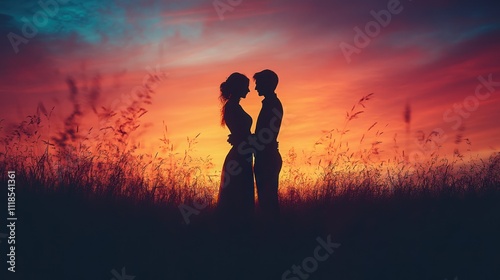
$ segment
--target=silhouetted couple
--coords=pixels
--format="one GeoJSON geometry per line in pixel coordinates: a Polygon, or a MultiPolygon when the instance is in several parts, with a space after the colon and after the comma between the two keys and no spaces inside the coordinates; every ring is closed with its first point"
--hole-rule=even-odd
{"type": "Polygon", "coordinates": [[[249,80],[245,75],[238,73],[233,73],[220,86],[220,99],[222,104],[221,113],[221,124],[229,127],[230,133],[228,141],[232,146],[224,162],[218,201],[218,213],[224,223],[231,226],[242,227],[252,224],[254,213],[254,175],[257,189],[259,207],[266,221],[277,222],[279,215],[278,188],[278,179],[282,164],[282,159],[278,149],[277,139],[281,125],[283,114],[283,107],[275,92],[278,82],[278,76],[272,70],[264,70],[254,74],[255,88],[259,96],[263,96],[262,107],[257,120],[255,134],[251,134],[252,119],[239,104],[241,98],[245,98],[249,91],[249,80]],[[253,168],[252,164],[254,155],[256,160],[253,168]]]}

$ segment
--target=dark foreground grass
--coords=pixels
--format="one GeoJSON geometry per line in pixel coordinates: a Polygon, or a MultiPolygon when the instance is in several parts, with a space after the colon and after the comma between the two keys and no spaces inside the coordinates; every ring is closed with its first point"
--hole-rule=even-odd
{"type": "Polygon", "coordinates": [[[257,220],[254,226],[243,232],[226,232],[218,228],[212,207],[205,208],[199,215],[192,216],[190,225],[185,224],[177,205],[159,204],[122,198],[86,198],[75,193],[38,189],[24,189],[19,186],[17,196],[17,238],[16,279],[113,279],[113,269],[121,275],[122,270],[137,279],[446,279],[499,279],[500,275],[500,197],[499,192],[469,193],[465,195],[446,195],[434,196],[422,195],[382,197],[375,198],[340,195],[329,200],[305,202],[299,205],[283,204],[282,222],[277,226],[271,227],[257,220]],[[293,265],[302,265],[303,260],[314,255],[318,237],[326,240],[329,235],[333,242],[341,244],[326,261],[320,261],[314,271],[301,276],[292,274],[285,278],[281,275],[293,265]]]}
{"type": "MultiPolygon", "coordinates": [[[[242,231],[229,231],[218,226],[214,210],[217,181],[205,172],[214,167],[209,158],[191,158],[190,150],[196,143],[196,137],[188,139],[188,148],[183,154],[176,151],[165,133],[156,155],[138,154],[130,136],[140,125],[139,118],[147,112],[142,106],[150,101],[142,94],[120,113],[107,109],[95,110],[102,127],[83,130],[81,119],[87,117],[73,97],[73,112],[64,120],[64,125],[52,135],[43,133],[51,128],[50,112],[41,106],[35,115],[17,125],[7,125],[0,140],[4,147],[0,154],[0,182],[7,182],[7,170],[16,171],[16,273],[7,272],[7,262],[2,263],[1,279],[97,280],[102,279],[128,280],[191,279],[420,279],[500,279],[500,154],[494,154],[488,159],[465,162],[458,152],[452,160],[441,158],[434,152],[422,163],[412,164],[403,152],[389,161],[380,160],[378,130],[368,144],[354,152],[342,138],[350,122],[363,112],[356,109],[372,97],[366,95],[348,112],[344,127],[340,130],[330,130],[316,145],[323,145],[322,153],[315,155],[319,162],[314,166],[312,157],[306,156],[304,161],[318,173],[307,173],[300,168],[293,149],[285,157],[280,195],[282,211],[281,222],[269,225],[258,215],[254,224],[242,231]],[[318,239],[340,244],[327,258],[325,249],[320,250],[323,261],[314,261],[320,243],[318,239]],[[208,205],[189,217],[188,225],[178,206],[196,207],[194,201],[208,205]]],[[[422,147],[434,143],[436,134],[432,131],[427,139],[422,138],[422,147]]],[[[78,95],[75,82],[68,80],[72,96],[78,95]]],[[[3,238],[0,247],[4,256],[7,248],[3,238]]],[[[1,211],[1,220],[5,222],[6,211],[1,211]]],[[[375,123],[368,127],[367,133],[375,127],[375,123]]]]}

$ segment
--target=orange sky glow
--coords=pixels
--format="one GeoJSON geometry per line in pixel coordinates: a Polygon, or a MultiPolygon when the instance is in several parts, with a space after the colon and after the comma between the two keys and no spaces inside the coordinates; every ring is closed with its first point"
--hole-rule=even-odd
{"type": "MultiPolygon", "coordinates": [[[[314,151],[316,142],[329,130],[343,128],[347,112],[364,96],[373,92],[372,98],[364,103],[363,113],[350,122],[343,140],[354,150],[369,149],[374,141],[380,141],[380,153],[376,160],[392,158],[396,152],[394,138],[398,140],[399,149],[413,155],[431,153],[417,143],[419,135],[440,132],[435,140],[442,145],[438,153],[450,157],[456,150],[468,156],[485,158],[499,149],[500,132],[500,55],[500,23],[490,11],[476,7],[481,17],[465,16],[463,11],[471,8],[464,2],[455,9],[448,9],[448,1],[435,1],[431,3],[401,2],[401,12],[392,16],[391,22],[373,37],[368,45],[347,57],[340,46],[342,42],[355,45],[355,26],[363,27],[374,19],[370,12],[386,9],[389,1],[373,1],[369,3],[334,1],[245,1],[225,12],[223,21],[210,1],[188,1],[182,4],[166,3],[146,4],[138,9],[131,4],[120,4],[111,10],[91,1],[83,6],[61,6],[61,13],[70,15],[80,8],[86,20],[75,18],[55,32],[49,24],[26,44],[20,44],[17,55],[4,35],[10,32],[22,33],[13,23],[15,19],[2,19],[5,23],[2,28],[0,98],[4,131],[41,107],[54,109],[50,122],[51,134],[61,128],[72,107],[66,78],[73,77],[79,89],[77,100],[83,107],[82,129],[97,128],[101,125],[96,115],[103,107],[118,110],[126,108],[136,97],[137,90],[154,72],[161,77],[156,81],[151,103],[143,107],[148,111],[141,119],[141,126],[132,137],[132,141],[141,145],[141,152],[152,154],[159,152],[165,123],[168,129],[167,135],[181,154],[187,147],[186,138],[198,136],[193,156],[212,157],[215,170],[219,170],[230,146],[226,141],[228,129],[220,126],[219,85],[233,72],[240,72],[251,78],[255,72],[272,68],[279,76],[280,82],[276,91],[284,106],[284,119],[279,137],[280,151],[285,157],[292,148],[298,153],[314,151]],[[408,103],[411,110],[411,121],[405,124],[404,113],[408,103]],[[99,89],[93,99],[89,97],[92,87],[99,89]],[[435,14],[423,19],[428,10],[436,10],[435,14]]],[[[253,130],[262,102],[251,82],[249,96],[240,103],[253,119],[253,130]]]]}

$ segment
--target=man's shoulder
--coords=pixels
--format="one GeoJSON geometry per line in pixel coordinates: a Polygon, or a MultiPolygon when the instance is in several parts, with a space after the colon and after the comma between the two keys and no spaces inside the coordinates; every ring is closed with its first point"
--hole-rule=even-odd
{"type": "Polygon", "coordinates": [[[276,94],[270,98],[267,101],[266,99],[267,103],[276,105],[280,105],[280,107],[282,103],[281,102],[278,96],[276,94]]]}
{"type": "Polygon", "coordinates": [[[281,102],[279,98],[276,95],[276,97],[271,104],[273,105],[270,105],[274,108],[278,109],[279,111],[283,111],[283,107],[281,102]]]}
{"type": "Polygon", "coordinates": [[[281,105],[282,104],[280,99],[278,99],[280,98],[276,96],[276,102],[281,105]]]}

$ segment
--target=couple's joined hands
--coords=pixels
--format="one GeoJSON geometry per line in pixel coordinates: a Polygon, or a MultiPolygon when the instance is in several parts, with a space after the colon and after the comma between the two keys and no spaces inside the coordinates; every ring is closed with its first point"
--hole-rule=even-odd
{"type": "Polygon", "coordinates": [[[231,134],[229,134],[228,137],[227,142],[233,146],[246,140],[251,140],[248,138],[254,138],[256,137],[255,134],[250,134],[247,139],[239,139],[231,134]]]}
{"type": "MultiPolygon", "coordinates": [[[[251,134],[245,139],[239,139],[231,134],[229,134],[228,137],[227,142],[233,146],[240,144],[238,143],[243,143],[244,141],[248,141],[247,144],[249,144],[251,146],[255,147],[260,150],[262,149],[260,148],[259,148],[257,140],[257,136],[255,134],[251,134]]],[[[278,142],[275,142],[275,148],[278,149],[278,142]]],[[[273,147],[272,144],[268,144],[268,147],[273,147]]],[[[261,145],[262,148],[265,147],[261,145]]]]}

